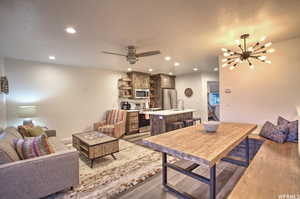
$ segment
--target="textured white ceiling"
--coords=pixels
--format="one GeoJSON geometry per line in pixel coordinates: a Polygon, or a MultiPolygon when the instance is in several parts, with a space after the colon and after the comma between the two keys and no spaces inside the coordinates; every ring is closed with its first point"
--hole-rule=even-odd
{"type": "Polygon", "coordinates": [[[0,55],[14,58],[44,62],[52,62],[48,59],[48,55],[55,55],[57,59],[53,63],[89,67],[98,67],[115,70],[126,70],[131,66],[134,70],[145,71],[149,68],[153,68],[153,72],[172,72],[177,75],[192,72],[194,67],[199,67],[199,71],[212,71],[217,65],[217,57],[220,53],[220,48],[232,46],[239,35],[246,32],[251,34],[253,41],[265,35],[274,42],[300,36],[300,0],[294,0],[205,0],[73,0],[0,0],[0,55]],[[102,50],[127,53],[125,49],[127,45],[134,45],[138,46],[138,52],[152,50],[162,50],[162,55],[141,58],[137,64],[130,66],[123,57],[101,54],[102,50]],[[66,34],[63,29],[67,26],[74,26],[79,33],[73,35],[66,34]],[[163,59],[167,55],[173,58],[168,62],[163,59]],[[178,61],[181,65],[177,67],[173,66],[174,61],[178,61]]]}

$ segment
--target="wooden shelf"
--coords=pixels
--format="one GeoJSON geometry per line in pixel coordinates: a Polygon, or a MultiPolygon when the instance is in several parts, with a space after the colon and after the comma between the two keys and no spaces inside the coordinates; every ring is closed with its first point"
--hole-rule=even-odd
{"type": "Polygon", "coordinates": [[[128,78],[126,79],[119,79],[119,81],[131,82],[132,80],[128,78]]]}
{"type": "Polygon", "coordinates": [[[122,95],[124,96],[119,96],[119,98],[131,98],[133,96],[131,95],[122,95]]]}
{"type": "Polygon", "coordinates": [[[131,90],[132,88],[133,87],[129,87],[123,86],[124,87],[119,87],[120,90],[131,90]]]}
{"type": "Polygon", "coordinates": [[[80,148],[86,151],[88,151],[88,146],[80,145],[80,148]]]}

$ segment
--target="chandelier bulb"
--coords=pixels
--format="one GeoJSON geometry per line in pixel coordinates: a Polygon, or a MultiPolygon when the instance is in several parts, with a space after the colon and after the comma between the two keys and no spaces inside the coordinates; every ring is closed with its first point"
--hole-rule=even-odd
{"type": "Polygon", "coordinates": [[[228,69],[232,70],[236,67],[232,66],[229,66],[231,67],[228,69]]]}
{"type": "Polygon", "coordinates": [[[229,60],[230,59],[222,59],[222,62],[225,62],[229,60]]]}
{"type": "Polygon", "coordinates": [[[265,52],[270,53],[272,53],[276,50],[272,48],[270,49],[269,49],[265,52]]]}
{"type": "Polygon", "coordinates": [[[268,47],[272,45],[272,42],[269,42],[267,43],[263,46],[268,47]]]}
{"type": "Polygon", "coordinates": [[[230,54],[225,52],[223,55],[226,57],[231,55],[230,54]]]}
{"type": "Polygon", "coordinates": [[[222,48],[220,49],[224,52],[225,52],[229,51],[225,48],[222,48]]]}
{"type": "Polygon", "coordinates": [[[254,65],[251,64],[249,67],[250,69],[254,69],[254,65]]]}
{"type": "Polygon", "coordinates": [[[227,66],[227,63],[224,63],[222,66],[223,68],[227,66]]]}
{"type": "Polygon", "coordinates": [[[262,41],[266,40],[266,36],[263,36],[260,40],[260,42],[264,42],[262,41]]]}
{"type": "Polygon", "coordinates": [[[236,58],[234,62],[239,62],[240,60],[240,58],[237,58],[237,60],[236,58]]]}
{"type": "Polygon", "coordinates": [[[254,51],[253,47],[249,47],[248,50],[248,51],[253,52],[254,51]]]}
{"type": "Polygon", "coordinates": [[[259,56],[258,59],[260,60],[264,60],[268,57],[266,56],[259,56]]]}
{"type": "Polygon", "coordinates": [[[271,64],[271,62],[272,61],[268,60],[263,61],[268,64],[271,64]]]}

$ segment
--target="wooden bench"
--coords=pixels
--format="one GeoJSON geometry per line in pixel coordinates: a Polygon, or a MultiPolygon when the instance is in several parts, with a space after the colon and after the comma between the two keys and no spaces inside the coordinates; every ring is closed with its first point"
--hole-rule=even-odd
{"type": "MultiPolygon", "coordinates": [[[[264,143],[235,187],[227,199],[240,199],[244,198],[251,199],[284,199],[296,197],[300,195],[300,158],[298,150],[298,145],[294,143],[289,143],[279,144],[265,139],[264,143]]],[[[263,139],[256,135],[251,135],[250,138],[254,138],[263,139]]]]}

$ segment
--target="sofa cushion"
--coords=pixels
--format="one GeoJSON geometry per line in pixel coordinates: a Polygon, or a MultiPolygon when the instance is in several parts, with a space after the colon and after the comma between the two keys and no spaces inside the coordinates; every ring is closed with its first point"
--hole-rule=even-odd
{"type": "Polygon", "coordinates": [[[54,151],[51,145],[49,144],[47,136],[43,134],[43,135],[35,137],[29,138],[22,138],[14,139],[14,145],[16,150],[18,154],[21,159],[27,159],[41,156],[49,154],[54,153],[54,151]]]}
{"type": "Polygon", "coordinates": [[[292,121],[287,120],[284,118],[280,116],[278,118],[277,124],[280,125],[286,125],[289,131],[287,138],[287,140],[285,141],[292,142],[298,142],[298,120],[292,121]]]}
{"type": "Polygon", "coordinates": [[[45,132],[42,127],[38,126],[35,126],[31,128],[26,128],[27,133],[31,136],[29,137],[34,137],[39,136],[45,133],[45,132]]]}
{"type": "Polygon", "coordinates": [[[55,152],[59,152],[68,150],[68,147],[64,144],[56,137],[48,137],[48,141],[52,147],[55,152]]]}
{"type": "Polygon", "coordinates": [[[279,143],[284,143],[287,137],[289,132],[288,131],[288,127],[285,125],[279,125],[277,126],[268,121],[263,125],[263,126],[261,130],[259,135],[266,138],[279,143]]]}
{"type": "Polygon", "coordinates": [[[5,132],[0,135],[0,164],[3,164],[15,161],[20,160],[20,159],[14,148],[13,144],[13,140],[17,138],[14,135],[14,134],[7,132],[5,132]]]}
{"type": "Polygon", "coordinates": [[[16,138],[22,138],[22,135],[18,132],[17,128],[13,127],[8,127],[4,130],[7,134],[8,133],[16,138]]]}

